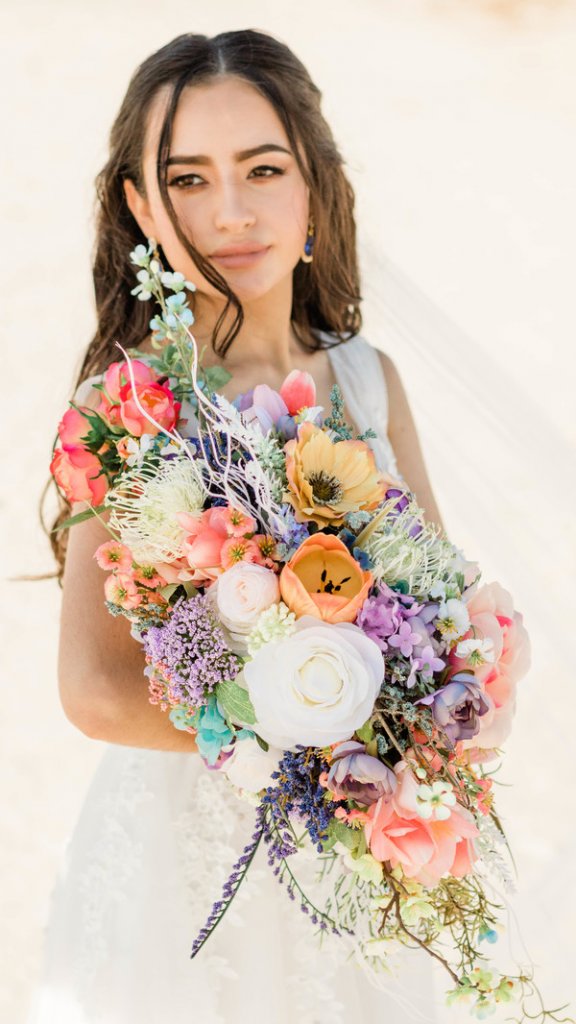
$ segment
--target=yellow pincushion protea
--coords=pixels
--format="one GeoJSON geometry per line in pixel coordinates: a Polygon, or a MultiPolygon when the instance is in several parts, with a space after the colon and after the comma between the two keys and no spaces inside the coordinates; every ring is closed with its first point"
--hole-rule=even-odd
{"type": "Polygon", "coordinates": [[[298,438],[287,442],[285,446],[288,487],[283,499],[292,505],[298,522],[315,521],[320,528],[341,525],[349,512],[374,510],[382,500],[387,488],[395,484],[394,480],[377,470],[373,453],[365,442],[357,440],[331,440],[327,433],[309,421],[300,425],[298,438]]]}

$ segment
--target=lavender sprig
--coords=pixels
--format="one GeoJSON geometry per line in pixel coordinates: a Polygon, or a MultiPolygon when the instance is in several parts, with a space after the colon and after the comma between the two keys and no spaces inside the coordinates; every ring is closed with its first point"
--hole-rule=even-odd
{"type": "Polygon", "coordinates": [[[268,809],[261,804],[256,811],[256,827],[249,841],[246,845],[241,855],[233,866],[230,876],[223,887],[221,899],[215,902],[208,918],[193,943],[190,958],[193,959],[198,953],[223,917],[233,900],[250,867],[264,834],[268,809]]]}

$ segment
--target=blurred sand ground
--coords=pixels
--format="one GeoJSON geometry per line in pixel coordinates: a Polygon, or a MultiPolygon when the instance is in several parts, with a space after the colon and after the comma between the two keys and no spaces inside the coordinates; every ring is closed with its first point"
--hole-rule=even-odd
{"type": "MultiPolygon", "coordinates": [[[[575,996],[573,922],[576,914],[574,877],[573,680],[570,603],[574,576],[573,506],[574,268],[576,149],[576,6],[573,2],[357,0],[199,3],[95,0],[10,3],[2,0],[2,222],[3,496],[3,576],[49,570],[51,559],[37,523],[36,503],[46,475],[52,437],[93,324],[89,262],[92,179],[104,159],[107,133],[133,67],[153,50],[180,32],[255,27],[271,31],[293,46],[325,93],[325,109],[343,149],[357,193],[367,299],[366,334],[395,357],[411,399],[436,493],[451,537],[511,591],[533,638],[533,670],[521,688],[515,732],[509,741],[500,802],[521,875],[514,907],[548,1002],[556,1005],[575,996]],[[423,340],[414,347],[392,336],[383,321],[382,267],[388,258],[468,334],[470,341],[440,321],[442,357],[423,340]],[[450,426],[450,414],[464,416],[464,428],[450,426]]],[[[8,1024],[22,1022],[39,967],[42,935],[51,885],[101,748],[70,727],[58,705],[55,673],[59,594],[55,582],[4,584],[3,625],[1,872],[3,886],[0,1019],[8,1024]]],[[[444,1011],[440,1021],[461,1019],[444,1011]]]]}

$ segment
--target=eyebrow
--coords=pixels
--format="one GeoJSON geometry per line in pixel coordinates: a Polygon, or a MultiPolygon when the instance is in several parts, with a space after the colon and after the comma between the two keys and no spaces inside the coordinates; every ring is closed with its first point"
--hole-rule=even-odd
{"type": "MultiPolygon", "coordinates": [[[[292,155],[291,151],[280,145],[272,143],[265,143],[259,146],[240,151],[234,154],[234,159],[239,163],[267,152],[280,152],[292,155]]],[[[208,156],[199,154],[197,155],[177,155],[171,156],[167,159],[166,166],[177,164],[209,165],[214,161],[208,156]]]]}

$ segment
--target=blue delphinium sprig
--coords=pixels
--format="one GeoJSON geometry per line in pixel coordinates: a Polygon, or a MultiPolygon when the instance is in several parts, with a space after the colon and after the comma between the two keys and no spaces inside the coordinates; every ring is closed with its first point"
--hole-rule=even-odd
{"type": "Polygon", "coordinates": [[[271,773],[276,785],[267,787],[262,803],[271,807],[273,819],[280,827],[288,814],[294,815],[302,821],[319,853],[323,852],[322,840],[327,837],[329,824],[338,805],[332,801],[326,799],[326,791],[319,783],[320,774],[329,769],[329,764],[323,758],[320,749],[299,746],[296,752],[286,751],[279,763],[277,771],[271,773]]]}

